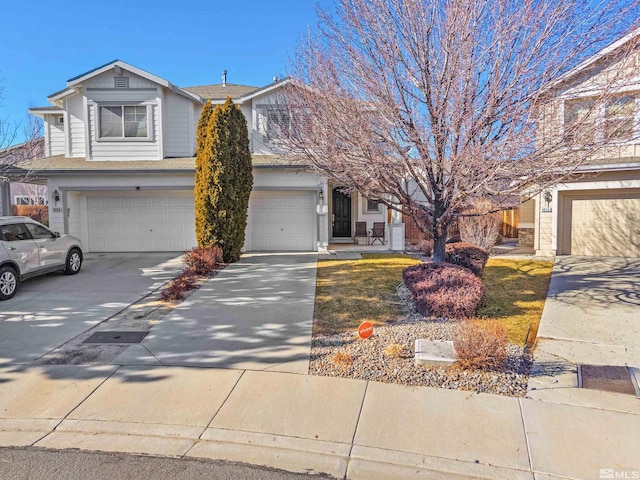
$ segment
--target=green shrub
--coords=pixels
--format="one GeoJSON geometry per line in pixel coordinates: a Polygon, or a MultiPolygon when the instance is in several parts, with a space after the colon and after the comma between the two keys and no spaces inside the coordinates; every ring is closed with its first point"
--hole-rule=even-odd
{"type": "Polygon", "coordinates": [[[218,105],[211,111],[210,103],[205,104],[198,126],[197,140],[198,148],[196,163],[195,189],[196,238],[200,247],[218,246],[222,249],[224,263],[234,262],[239,259],[245,235],[249,197],[253,182],[251,157],[246,119],[238,107],[228,97],[224,105],[218,105]]]}

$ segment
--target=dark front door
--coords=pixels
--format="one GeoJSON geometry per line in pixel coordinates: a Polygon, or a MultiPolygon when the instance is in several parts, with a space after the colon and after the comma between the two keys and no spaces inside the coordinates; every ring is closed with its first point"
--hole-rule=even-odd
{"type": "Polygon", "coordinates": [[[351,237],[351,199],[349,195],[343,193],[338,190],[334,189],[332,197],[333,211],[333,228],[332,237],[351,237]]]}

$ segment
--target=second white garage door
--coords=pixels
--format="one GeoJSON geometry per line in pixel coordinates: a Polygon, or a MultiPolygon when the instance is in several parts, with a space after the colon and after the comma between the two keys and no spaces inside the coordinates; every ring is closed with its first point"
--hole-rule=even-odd
{"type": "Polygon", "coordinates": [[[602,192],[595,191],[578,194],[565,195],[563,199],[563,244],[562,253],[576,255],[619,256],[640,257],[640,191],[634,189],[626,190],[622,190],[602,192]]]}
{"type": "Polygon", "coordinates": [[[250,198],[250,215],[249,215],[251,243],[249,249],[255,251],[313,251],[316,247],[316,213],[314,196],[313,192],[297,191],[288,192],[276,191],[253,191],[250,198]]]}
{"type": "Polygon", "coordinates": [[[89,251],[98,252],[184,251],[196,246],[195,231],[194,200],[192,191],[152,192],[141,194],[102,196],[87,196],[87,210],[89,245],[89,251]]]}

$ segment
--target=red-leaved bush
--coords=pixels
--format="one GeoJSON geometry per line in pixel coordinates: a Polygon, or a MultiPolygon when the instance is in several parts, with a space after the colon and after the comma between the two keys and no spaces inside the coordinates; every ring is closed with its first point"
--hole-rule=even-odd
{"type": "Polygon", "coordinates": [[[473,244],[462,242],[446,244],[445,249],[445,261],[452,264],[464,267],[472,271],[476,276],[480,277],[482,274],[487,261],[489,257],[489,253],[485,250],[473,244]]]}
{"type": "Polygon", "coordinates": [[[217,246],[209,246],[207,247],[197,247],[190,250],[185,253],[184,262],[188,269],[192,270],[197,275],[204,276],[208,276],[222,264],[222,259],[223,257],[221,248],[217,246]]]}
{"type": "Polygon", "coordinates": [[[195,272],[189,268],[185,268],[182,272],[169,282],[169,284],[161,291],[161,299],[165,301],[170,301],[181,300],[185,298],[185,294],[186,292],[195,288],[197,281],[197,277],[195,272]]]}
{"type": "Polygon", "coordinates": [[[481,280],[467,269],[444,262],[430,262],[416,265],[406,268],[403,273],[404,281],[409,290],[413,302],[417,310],[423,315],[429,317],[466,318],[474,314],[485,292],[485,287],[481,280]]]}

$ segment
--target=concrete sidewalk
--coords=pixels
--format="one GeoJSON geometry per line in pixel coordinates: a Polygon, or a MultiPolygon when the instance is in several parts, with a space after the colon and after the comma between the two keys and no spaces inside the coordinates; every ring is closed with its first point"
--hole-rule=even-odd
{"type": "Polygon", "coordinates": [[[640,472],[640,401],[623,412],[541,401],[422,387],[415,388],[364,381],[276,372],[176,367],[138,367],[20,366],[0,369],[0,445],[112,451],[231,460],[301,472],[324,472],[339,478],[362,479],[468,479],[472,478],[503,479],[600,478],[600,469],[611,468],[626,472],[640,472]]]}

